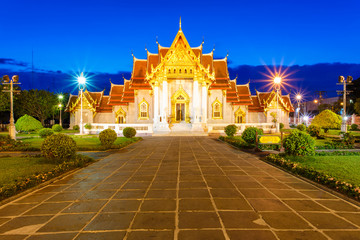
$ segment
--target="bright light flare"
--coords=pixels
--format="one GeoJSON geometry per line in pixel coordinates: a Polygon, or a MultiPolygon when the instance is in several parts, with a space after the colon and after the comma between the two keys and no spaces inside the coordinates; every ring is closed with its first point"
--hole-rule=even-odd
{"type": "Polygon", "coordinates": [[[83,73],[82,71],[81,74],[81,75],[77,77],[77,80],[79,84],[84,85],[86,82],[86,78],[83,73]]]}
{"type": "Polygon", "coordinates": [[[62,106],[62,104],[58,104],[58,107],[61,108],[62,106]]]}
{"type": "Polygon", "coordinates": [[[297,93],[296,98],[299,102],[300,101],[302,97],[299,93],[298,95],[297,93]]]}
{"type": "Polygon", "coordinates": [[[58,94],[58,97],[61,101],[64,97],[64,96],[60,94],[59,96],[58,94]]]}
{"type": "Polygon", "coordinates": [[[315,98],[314,103],[317,104],[318,102],[317,98],[316,100],[315,98]]]}

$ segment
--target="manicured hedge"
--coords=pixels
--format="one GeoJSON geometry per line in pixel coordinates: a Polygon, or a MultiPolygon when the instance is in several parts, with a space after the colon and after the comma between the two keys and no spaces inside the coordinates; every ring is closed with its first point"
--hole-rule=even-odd
{"type": "Polygon", "coordinates": [[[236,134],[237,130],[237,126],[233,124],[231,125],[226,126],[224,130],[226,134],[228,137],[232,137],[236,134]]]}

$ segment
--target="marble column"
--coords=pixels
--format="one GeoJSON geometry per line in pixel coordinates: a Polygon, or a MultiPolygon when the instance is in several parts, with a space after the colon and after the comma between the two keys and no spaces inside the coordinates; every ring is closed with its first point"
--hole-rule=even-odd
{"type": "Polygon", "coordinates": [[[205,81],[203,84],[202,82],[202,122],[205,123],[207,122],[207,89],[205,81]]]}
{"type": "Polygon", "coordinates": [[[162,118],[164,123],[167,123],[167,119],[168,105],[168,84],[166,80],[164,80],[162,84],[162,108],[161,112],[162,118]]]}
{"type": "Polygon", "coordinates": [[[154,92],[154,120],[153,118],[154,123],[158,123],[159,121],[159,92],[158,83],[155,83],[154,92]]]}
{"type": "Polygon", "coordinates": [[[194,123],[200,122],[199,121],[199,111],[198,113],[199,107],[199,91],[198,82],[199,81],[195,80],[193,82],[193,115],[194,123]]]}

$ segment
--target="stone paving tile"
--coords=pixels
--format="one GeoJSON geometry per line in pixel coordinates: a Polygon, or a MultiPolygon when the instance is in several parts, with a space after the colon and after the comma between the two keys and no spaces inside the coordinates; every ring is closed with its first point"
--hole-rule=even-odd
{"type": "Polygon", "coordinates": [[[32,193],[0,207],[0,239],[125,239],[207,239],[357,239],[360,234],[360,207],[347,202],[313,185],[259,160],[256,156],[238,150],[207,137],[147,137],[142,141],[127,148],[104,155],[104,159],[32,193]]]}

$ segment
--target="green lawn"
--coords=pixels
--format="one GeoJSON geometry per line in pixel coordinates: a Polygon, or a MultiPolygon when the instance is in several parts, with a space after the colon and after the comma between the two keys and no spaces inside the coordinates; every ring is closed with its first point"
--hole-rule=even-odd
{"type": "Polygon", "coordinates": [[[0,187],[6,184],[13,184],[16,179],[22,179],[37,173],[49,171],[53,169],[57,164],[50,162],[43,158],[35,157],[13,157],[7,156],[9,157],[0,157],[0,187]]]}
{"type": "MultiPolygon", "coordinates": [[[[98,136],[86,135],[82,136],[74,135],[70,135],[75,141],[79,150],[101,150],[102,145],[101,144],[99,140],[98,136]]],[[[114,144],[118,148],[140,140],[140,138],[136,137],[130,139],[128,138],[122,137],[118,137],[114,144]]],[[[42,138],[25,138],[21,140],[25,143],[29,145],[27,147],[40,148],[42,143],[44,139],[42,138]]]]}
{"type": "Polygon", "coordinates": [[[286,157],[295,162],[299,162],[302,166],[311,167],[321,172],[328,174],[337,179],[360,186],[360,156],[315,156],[311,157],[286,157]]]}

